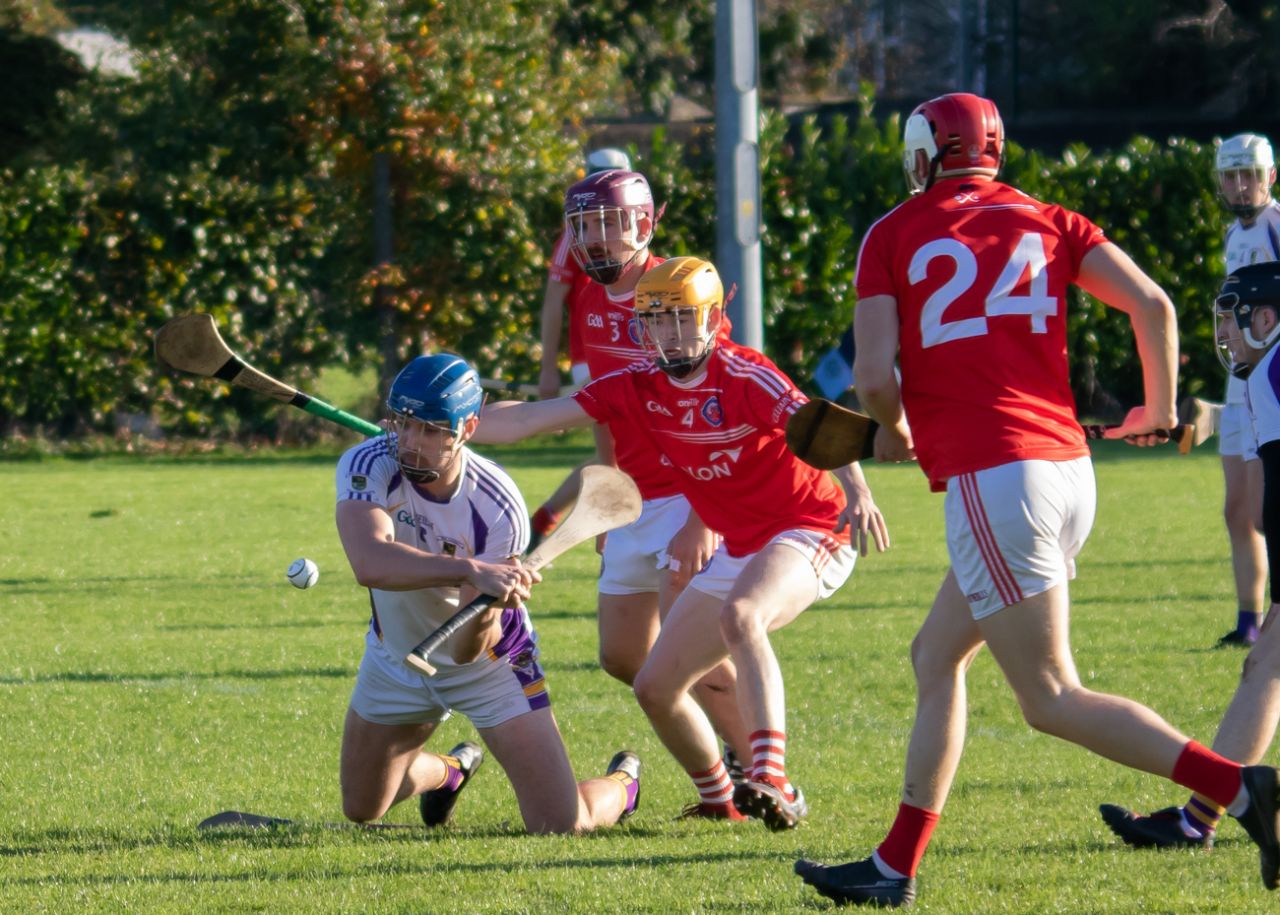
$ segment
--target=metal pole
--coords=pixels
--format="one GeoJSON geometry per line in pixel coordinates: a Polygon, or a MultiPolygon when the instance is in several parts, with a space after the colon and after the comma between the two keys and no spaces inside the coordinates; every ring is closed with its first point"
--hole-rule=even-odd
{"type": "Polygon", "coordinates": [[[763,348],[760,224],[761,217],[758,132],[758,49],[755,0],[716,0],[715,75],[717,233],[716,264],[727,290],[735,283],[738,290],[728,309],[736,340],[758,349],[763,348]]]}

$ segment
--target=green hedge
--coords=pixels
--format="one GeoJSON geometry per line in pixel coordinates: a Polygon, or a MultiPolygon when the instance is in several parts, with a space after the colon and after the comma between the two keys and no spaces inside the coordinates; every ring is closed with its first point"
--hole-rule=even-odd
{"type": "MultiPolygon", "coordinates": [[[[148,414],[168,430],[187,433],[279,434],[280,411],[246,393],[155,371],[150,334],[173,313],[212,311],[228,337],[257,365],[303,386],[325,364],[376,362],[382,328],[373,309],[373,283],[383,279],[398,320],[398,356],[425,346],[457,348],[489,371],[525,379],[534,377],[539,296],[570,160],[548,111],[521,111],[523,94],[478,110],[473,91],[466,123],[485,133],[485,153],[468,161],[471,172],[441,171],[453,148],[436,147],[428,160],[402,159],[396,169],[398,268],[384,274],[369,271],[368,152],[283,160],[273,174],[270,158],[201,144],[162,155],[165,142],[148,133],[145,151],[130,153],[128,134],[97,125],[102,140],[126,145],[96,163],[88,155],[75,165],[39,163],[0,174],[0,407],[0,431],[40,428],[62,435],[111,430],[115,412],[148,414]],[[522,128],[538,140],[529,150],[505,142],[522,128]]],[[[858,117],[792,121],[773,111],[762,116],[766,346],[771,356],[802,382],[851,320],[856,250],[867,227],[906,194],[899,164],[899,123],[871,117],[869,92],[858,117]]],[[[1211,302],[1220,281],[1224,219],[1213,192],[1211,148],[1180,140],[1159,143],[1139,138],[1116,152],[1097,153],[1075,146],[1058,159],[1011,147],[1005,177],[1031,193],[1080,210],[1101,224],[1178,302],[1185,358],[1183,392],[1217,394],[1223,384],[1212,350],[1211,302]]],[[[713,136],[707,128],[678,143],[659,128],[636,160],[667,207],[654,248],[664,255],[714,252],[713,136]]],[[[1138,401],[1141,381],[1125,317],[1081,296],[1073,305],[1069,332],[1082,408],[1105,411],[1138,401]]],[[[346,149],[342,126],[328,119],[322,149],[346,149]]],[[[125,102],[146,94],[113,96],[131,125],[153,123],[125,102]]],[[[521,66],[532,73],[537,47],[528,46],[521,66]]],[[[250,143],[244,127],[223,137],[250,143]]]]}

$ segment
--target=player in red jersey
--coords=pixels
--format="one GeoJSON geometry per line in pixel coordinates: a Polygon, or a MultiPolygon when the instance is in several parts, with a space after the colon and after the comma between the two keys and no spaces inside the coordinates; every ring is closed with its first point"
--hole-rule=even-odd
{"type": "MultiPolygon", "coordinates": [[[[658,634],[661,617],[694,573],[703,567],[716,547],[715,535],[689,508],[689,503],[680,492],[673,468],[652,460],[646,444],[628,423],[595,426],[600,459],[619,467],[634,479],[644,501],[641,516],[633,523],[610,533],[603,546],[601,575],[597,585],[601,666],[612,676],[631,686],[658,634]]],[[[648,249],[660,214],[646,179],[640,173],[615,169],[592,174],[566,190],[564,212],[570,253],[587,278],[575,301],[574,320],[581,325],[581,347],[589,377],[598,378],[646,357],[633,307],[635,286],[646,269],[663,261],[648,249]]],[[[728,744],[727,762],[747,757],[750,745],[736,705],[734,668],[726,662],[695,684],[694,694],[728,744]]],[[[731,804],[716,808],[699,808],[699,814],[734,818],[731,804]]]]}
{"type": "MultiPolygon", "coordinates": [[[[561,334],[568,314],[570,367],[572,382],[579,386],[590,377],[582,343],[583,322],[574,305],[580,294],[591,282],[572,253],[572,234],[564,226],[553,249],[540,317],[541,358],[538,391],[540,399],[559,396],[561,389],[559,361],[561,334]]],[[[553,530],[576,497],[577,477],[571,474],[535,511],[531,518],[530,550],[553,530]]],[[[630,157],[622,150],[607,147],[594,150],[586,156],[586,172],[587,176],[614,169],[631,170],[630,157]]]]}
{"type": "MultiPolygon", "coordinates": [[[[580,328],[583,324],[575,317],[574,302],[588,280],[571,251],[572,238],[567,229],[563,229],[553,249],[540,317],[542,353],[540,365],[539,396],[544,399],[558,396],[561,383],[559,360],[561,337],[567,313],[569,330],[569,353],[572,379],[575,384],[583,384],[589,375],[582,348],[580,328]]],[[[586,156],[586,176],[604,171],[632,169],[630,157],[620,149],[606,147],[593,150],[586,156]]]]}
{"type": "Polygon", "coordinates": [[[855,373],[860,401],[881,424],[875,451],[880,460],[918,459],[934,490],[944,490],[950,568],[911,650],[919,695],[900,804],[892,829],[871,857],[835,867],[799,860],[795,871],[824,895],[842,902],[903,906],[915,899],[915,872],[947,797],[962,751],[966,718],[965,671],[985,642],[1000,666],[1030,725],[1124,764],[1172,779],[1229,805],[1262,850],[1263,883],[1274,889],[1280,858],[1276,837],[1277,777],[1270,767],[1241,767],[1180,734],[1149,709],[1129,700],[1088,691],[1079,680],[1069,646],[1067,582],[1095,517],[1094,476],[1070,391],[1066,349],[1066,292],[1072,282],[1130,316],[1143,369],[1146,405],[1134,409],[1111,435],[1150,445],[1156,430],[1173,426],[1177,343],[1174,309],[1165,293],[1084,216],[1036,200],[995,180],[1003,153],[1003,127],[992,101],[955,93],[921,104],[906,122],[904,163],[914,195],[870,227],[858,258],[855,373]]]}
{"type": "Polygon", "coordinates": [[[515,441],[537,433],[599,421],[636,431],[652,464],[672,467],[681,490],[704,523],[725,537],[711,561],[676,599],[633,687],[660,738],[694,781],[703,803],[715,797],[775,829],[792,828],[807,810],[803,795],[788,782],[785,765],[786,729],[782,677],[767,634],[789,623],[816,600],[829,596],[849,577],[855,560],[850,534],[858,533],[858,551],[865,555],[869,538],[883,551],[889,534],[857,464],[835,472],[844,490],[827,473],[805,466],[785,448],[785,422],[807,399],[764,355],[720,337],[724,290],[713,265],[697,257],[679,257],[653,268],[638,280],[635,305],[652,358],[594,380],[571,397],[535,403],[497,402],[483,413],[477,441],[515,441]],[[752,735],[750,779],[733,790],[719,763],[716,741],[706,715],[688,695],[691,685],[729,655],[738,669],[738,704],[752,735]]]}

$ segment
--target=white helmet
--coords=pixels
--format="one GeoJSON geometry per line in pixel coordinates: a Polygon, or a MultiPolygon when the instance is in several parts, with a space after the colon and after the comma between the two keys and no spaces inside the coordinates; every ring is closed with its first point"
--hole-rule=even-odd
{"type": "Polygon", "coordinates": [[[1270,188],[1275,178],[1275,162],[1272,147],[1267,138],[1257,134],[1245,133],[1223,140],[1217,149],[1215,165],[1220,195],[1230,211],[1241,219],[1253,219],[1271,200],[1270,188]],[[1262,188],[1266,193],[1258,203],[1254,188],[1262,188]]]}
{"type": "Polygon", "coordinates": [[[588,175],[603,171],[615,169],[625,171],[631,171],[631,160],[627,153],[617,148],[607,147],[593,150],[586,155],[586,170],[588,175]]]}

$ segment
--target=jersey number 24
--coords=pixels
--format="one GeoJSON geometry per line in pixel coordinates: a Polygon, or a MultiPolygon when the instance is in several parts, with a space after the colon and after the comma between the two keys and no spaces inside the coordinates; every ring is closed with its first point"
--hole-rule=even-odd
{"type": "Polygon", "coordinates": [[[937,239],[924,245],[916,251],[909,264],[909,279],[912,286],[926,279],[929,264],[936,258],[944,257],[952,260],[956,271],[950,279],[928,297],[920,315],[922,346],[926,348],[946,342],[984,335],[988,332],[988,317],[1022,315],[1029,317],[1032,333],[1047,332],[1047,319],[1058,314],[1058,298],[1049,295],[1043,237],[1038,233],[1027,232],[1021,236],[985,300],[983,316],[945,321],[946,310],[970,290],[978,276],[978,259],[970,249],[954,238],[937,239]],[[1029,294],[1012,295],[1022,277],[1029,272],[1029,294]]]}

